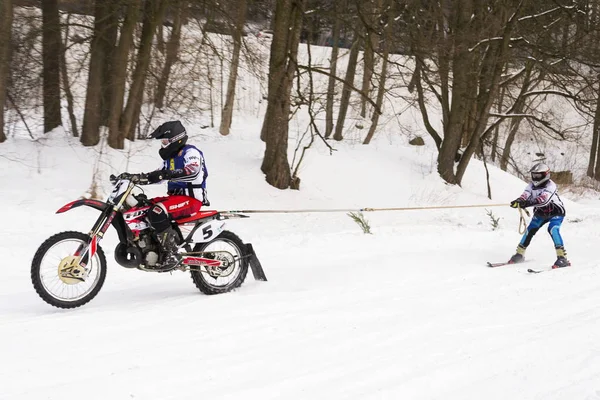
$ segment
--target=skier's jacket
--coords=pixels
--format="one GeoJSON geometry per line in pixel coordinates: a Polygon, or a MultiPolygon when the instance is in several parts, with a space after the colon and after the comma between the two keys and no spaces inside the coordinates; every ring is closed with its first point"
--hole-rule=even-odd
{"type": "Polygon", "coordinates": [[[552,180],[548,180],[543,184],[537,187],[530,183],[525,189],[520,198],[526,201],[526,206],[533,206],[535,215],[537,215],[543,218],[548,218],[556,216],[564,216],[566,212],[564,205],[558,194],[557,185],[552,180]]]}
{"type": "Polygon", "coordinates": [[[206,179],[208,175],[203,153],[193,145],[185,145],[174,157],[164,160],[162,169],[174,171],[184,171],[185,175],[175,178],[171,178],[168,183],[168,194],[173,195],[185,195],[196,198],[207,204],[206,193],[206,179]]]}

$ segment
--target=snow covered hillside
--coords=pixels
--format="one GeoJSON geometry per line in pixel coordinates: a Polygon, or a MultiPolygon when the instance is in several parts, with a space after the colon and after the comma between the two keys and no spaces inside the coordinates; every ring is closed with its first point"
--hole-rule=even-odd
{"type": "MultiPolygon", "coordinates": [[[[36,140],[29,139],[18,114],[9,114],[10,139],[0,145],[1,222],[0,239],[0,400],[320,399],[497,400],[600,400],[600,276],[597,255],[600,201],[591,197],[577,202],[566,200],[567,216],[561,232],[573,267],[535,275],[526,273],[527,268],[545,269],[556,259],[552,242],[545,229],[537,234],[527,252],[527,264],[490,269],[485,262],[507,261],[517,246],[519,215],[507,204],[521,193],[527,183],[488,165],[493,199],[488,200],[484,164],[473,159],[460,187],[446,185],[437,175],[435,148],[423,128],[420,113],[400,96],[407,94],[402,59],[390,77],[397,91],[386,99],[380,127],[371,145],[360,145],[370,121],[357,117],[356,109],[349,114],[343,142],[332,142],[333,154],[318,140],[307,153],[300,169],[301,191],[281,191],[267,185],[260,170],[265,145],[258,139],[265,107],[267,44],[249,36],[247,45],[265,55],[241,67],[231,136],[223,137],[215,129],[203,128],[214,112],[216,127],[226,67],[221,74],[219,59],[202,58],[206,63],[188,62],[197,58],[198,30],[184,31],[185,51],[173,74],[173,93],[184,93],[193,104],[168,111],[144,110],[144,120],[153,115],[153,127],[177,115],[184,120],[194,144],[204,151],[209,172],[208,196],[215,210],[248,210],[347,209],[473,205],[481,207],[364,213],[374,233],[366,236],[345,212],[251,214],[249,219],[228,221],[228,228],[253,245],[270,281],[257,283],[250,275],[238,291],[216,296],[201,295],[187,273],[155,274],[118,267],[112,254],[118,238],[112,229],[100,244],[107,255],[108,275],[100,294],[84,307],[68,311],[51,308],[39,298],[31,284],[30,267],[35,250],[47,237],[65,230],[89,231],[98,213],[83,207],[58,215],[54,212],[67,202],[92,194],[104,199],[110,188],[110,173],[151,171],[159,166],[158,144],[139,141],[118,152],[102,145],[87,149],[60,129],[44,136],[40,135],[42,114],[28,109],[26,115],[36,140]],[[418,148],[406,143],[414,135],[423,135],[426,145],[418,148]],[[491,219],[500,219],[496,230],[491,219]]],[[[586,150],[575,143],[516,143],[513,150],[519,165],[529,165],[539,150],[548,155],[552,169],[571,169],[577,177],[585,173],[586,150]]],[[[87,71],[82,68],[87,42],[68,47],[77,118],[82,119],[87,71]]],[[[290,124],[290,160],[306,125],[306,110],[298,111],[290,124]]],[[[549,100],[540,105],[554,111],[556,118],[586,130],[573,111],[549,100]]],[[[329,48],[312,48],[312,63],[327,65],[329,48]]],[[[164,195],[165,185],[146,186],[148,196],[164,195]]],[[[348,51],[342,51],[337,74],[343,76],[348,51]]],[[[214,34],[214,45],[222,50],[228,45],[214,34]]],[[[437,128],[442,118],[432,110],[430,119],[437,128]]],[[[326,77],[315,76],[316,84],[326,88],[326,77]]],[[[300,59],[307,56],[305,47],[300,48],[300,59]]]]}
{"type": "MultiPolygon", "coordinates": [[[[488,207],[500,221],[499,229],[493,230],[485,208],[451,209],[365,213],[374,233],[366,236],[345,213],[255,214],[248,219],[230,222],[228,228],[254,246],[270,281],[257,283],[250,277],[237,292],[209,297],[199,293],[186,273],[158,275],[120,268],[111,255],[117,239],[112,231],[102,243],[109,263],[107,280],[100,294],[86,306],[70,311],[56,310],[39,299],[30,282],[29,269],[33,253],[46,237],[63,230],[89,231],[97,212],[81,208],[56,216],[56,209],[87,192],[95,169],[106,195],[108,173],[148,171],[158,166],[157,144],[138,142],[123,152],[84,148],[58,130],[42,140],[15,139],[0,145],[0,180],[3,195],[0,252],[4,272],[0,281],[0,399],[315,399],[600,399],[600,271],[597,260],[599,205],[595,200],[583,204],[566,201],[568,215],[562,231],[573,267],[536,275],[526,273],[527,268],[547,268],[555,259],[552,243],[545,230],[539,232],[528,251],[529,264],[489,269],[485,261],[506,261],[519,241],[517,212],[507,207],[488,207]]],[[[216,131],[189,126],[193,142],[204,151],[209,169],[209,197],[215,210],[262,209],[405,207],[506,203],[520,194],[526,182],[490,167],[493,201],[487,200],[484,167],[474,159],[461,188],[446,185],[435,175],[435,156],[430,149],[408,146],[402,138],[378,141],[368,146],[337,143],[332,157],[321,144],[309,152],[301,172],[301,191],[280,191],[267,185],[259,169],[264,148],[258,137],[260,120],[251,118],[237,123],[230,137],[220,137],[216,131]]],[[[164,186],[146,187],[150,195],[162,194],[164,186]]]]}

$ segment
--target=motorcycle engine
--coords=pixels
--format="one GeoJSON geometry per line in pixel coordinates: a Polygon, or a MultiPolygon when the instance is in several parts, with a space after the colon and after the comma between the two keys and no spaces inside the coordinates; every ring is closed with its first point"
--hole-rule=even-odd
{"type": "Polygon", "coordinates": [[[151,267],[156,265],[159,257],[158,254],[159,251],[157,243],[155,241],[149,233],[142,233],[138,241],[138,245],[142,252],[144,262],[146,265],[151,267]]]}

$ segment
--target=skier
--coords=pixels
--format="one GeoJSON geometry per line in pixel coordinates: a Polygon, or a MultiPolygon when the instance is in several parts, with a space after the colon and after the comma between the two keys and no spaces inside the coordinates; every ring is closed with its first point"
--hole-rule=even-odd
{"type": "Polygon", "coordinates": [[[550,169],[545,163],[537,163],[530,169],[531,181],[521,196],[510,203],[511,208],[519,208],[534,207],[534,215],[521,240],[514,255],[510,258],[509,263],[516,263],[523,262],[525,252],[533,237],[544,224],[549,223],[548,227],[548,231],[554,243],[557,259],[551,268],[557,268],[566,267],[571,265],[567,259],[562,238],[560,234],[560,228],[564,218],[566,211],[563,203],[558,195],[557,186],[550,178],[550,169]]]}
{"type": "Polygon", "coordinates": [[[163,123],[146,138],[161,140],[161,148],[158,153],[163,160],[162,167],[152,172],[139,174],[139,181],[145,183],[152,184],[168,180],[167,197],[158,197],[151,200],[155,204],[148,213],[148,219],[150,224],[155,230],[156,237],[163,250],[159,263],[163,265],[178,261],[177,251],[178,247],[178,240],[177,233],[171,225],[171,218],[176,219],[194,215],[199,211],[201,207],[210,205],[206,195],[206,179],[208,175],[203,154],[199,149],[192,145],[186,144],[188,138],[186,130],[180,121],[171,121],[163,123]]]}

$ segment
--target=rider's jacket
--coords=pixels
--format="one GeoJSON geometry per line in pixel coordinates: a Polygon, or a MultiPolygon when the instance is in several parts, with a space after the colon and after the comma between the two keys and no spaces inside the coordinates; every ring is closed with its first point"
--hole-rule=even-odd
{"type": "Polygon", "coordinates": [[[206,179],[208,175],[203,154],[199,149],[192,145],[185,145],[174,157],[164,160],[162,168],[174,172],[173,176],[168,183],[168,194],[173,195],[185,195],[196,198],[203,201],[203,203],[207,203],[206,192],[206,179]]]}

